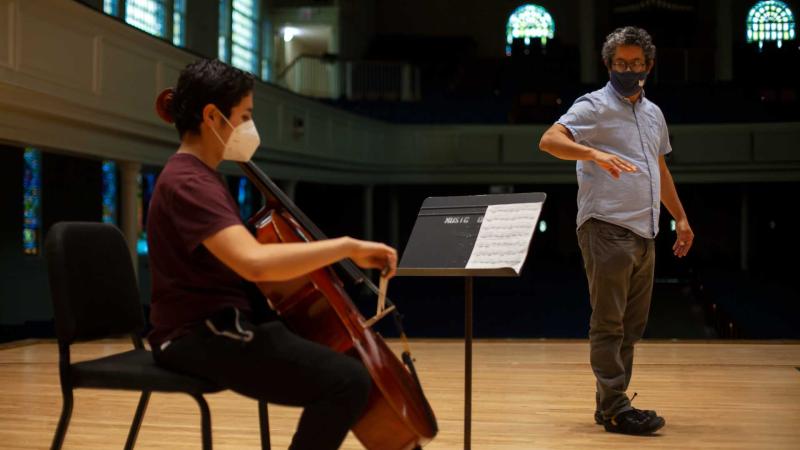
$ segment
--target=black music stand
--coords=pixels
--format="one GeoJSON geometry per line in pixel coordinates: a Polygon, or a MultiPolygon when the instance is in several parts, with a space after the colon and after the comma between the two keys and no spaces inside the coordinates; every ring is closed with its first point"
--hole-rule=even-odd
{"type": "Polygon", "coordinates": [[[464,450],[471,450],[471,438],[473,287],[473,277],[504,277],[519,276],[526,257],[541,208],[546,197],[545,193],[519,193],[509,194],[445,197],[429,197],[423,203],[397,270],[397,276],[459,276],[465,278],[465,363],[464,450]]]}

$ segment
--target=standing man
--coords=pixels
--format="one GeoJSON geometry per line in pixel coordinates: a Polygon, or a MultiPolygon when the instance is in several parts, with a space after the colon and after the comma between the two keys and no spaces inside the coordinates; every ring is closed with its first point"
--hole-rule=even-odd
{"type": "Polygon", "coordinates": [[[664,158],[671,150],[666,122],[660,108],[644,97],[643,86],[654,63],[656,49],[649,34],[643,29],[629,26],[617,29],[607,36],[602,49],[602,58],[609,72],[610,81],[603,88],[578,98],[568,112],[546,131],[540,142],[540,148],[558,158],[577,161],[578,195],[577,234],[588,281],[592,311],[590,322],[590,362],[597,381],[595,422],[603,424],[606,431],[630,434],[650,434],[663,427],[666,421],[654,412],[634,408],[626,393],[631,377],[635,343],[643,336],[648,316],[654,277],[654,240],[658,231],[660,203],[664,204],[676,222],[677,238],[672,250],[678,258],[685,256],[691,247],[694,237],[664,158]]]}

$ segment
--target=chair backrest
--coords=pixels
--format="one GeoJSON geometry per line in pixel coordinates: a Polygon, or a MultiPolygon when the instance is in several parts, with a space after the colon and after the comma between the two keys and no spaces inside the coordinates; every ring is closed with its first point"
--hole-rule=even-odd
{"type": "Polygon", "coordinates": [[[138,333],[145,329],[138,287],[133,268],[131,255],[121,232],[112,225],[100,223],[76,222],[60,222],[51,227],[46,239],[45,247],[51,295],[55,316],[56,332],[60,342],[68,344],[78,340],[92,339],[115,335],[138,333]]]}

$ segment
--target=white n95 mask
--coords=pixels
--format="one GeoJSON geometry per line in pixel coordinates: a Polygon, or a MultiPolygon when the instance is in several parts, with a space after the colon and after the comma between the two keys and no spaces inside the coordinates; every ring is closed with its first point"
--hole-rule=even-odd
{"type": "Polygon", "coordinates": [[[221,111],[221,115],[226,122],[233,130],[227,142],[224,142],[216,131],[212,127],[211,129],[221,143],[225,146],[222,159],[231,161],[246,162],[250,160],[252,156],[260,145],[260,138],[257,129],[253,120],[248,120],[234,127],[221,111]]]}

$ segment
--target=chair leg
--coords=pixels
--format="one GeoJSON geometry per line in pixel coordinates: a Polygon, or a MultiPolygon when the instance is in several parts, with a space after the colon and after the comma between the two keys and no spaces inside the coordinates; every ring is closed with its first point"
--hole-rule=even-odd
{"type": "Polygon", "coordinates": [[[140,398],[129,432],[125,446],[125,450],[133,450],[143,419],[144,414],[147,408],[151,392],[147,391],[143,391],[140,398]]]}
{"type": "Polygon", "coordinates": [[[66,389],[62,387],[62,410],[58,424],[54,436],[51,447],[51,450],[60,450],[63,444],[64,439],[71,417],[73,406],[73,394],[71,389],[66,389]]]}
{"type": "Polygon", "coordinates": [[[262,450],[271,450],[270,437],[269,421],[267,407],[267,402],[263,401],[258,401],[259,422],[262,450]]]}
{"type": "Polygon", "coordinates": [[[203,450],[212,450],[212,435],[210,414],[207,402],[201,394],[191,394],[198,404],[201,414],[201,423],[202,445],[203,450]]]}

